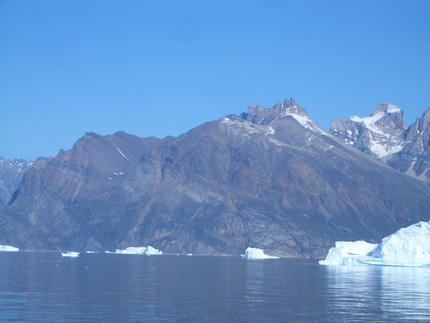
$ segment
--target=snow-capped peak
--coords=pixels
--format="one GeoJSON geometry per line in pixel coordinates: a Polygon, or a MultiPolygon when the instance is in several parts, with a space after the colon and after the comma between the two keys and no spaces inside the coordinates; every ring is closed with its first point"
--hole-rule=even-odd
{"type": "Polygon", "coordinates": [[[386,102],[381,102],[379,106],[374,109],[371,114],[371,116],[381,112],[388,113],[388,114],[399,113],[403,114],[403,112],[401,109],[394,105],[386,102]]]}
{"type": "Polygon", "coordinates": [[[360,150],[376,157],[381,158],[397,152],[401,150],[404,144],[403,136],[405,132],[405,123],[403,117],[403,111],[390,103],[382,102],[379,106],[374,109],[369,117],[362,117],[354,116],[347,118],[333,121],[330,128],[330,132],[346,143],[354,146],[360,150]]]}

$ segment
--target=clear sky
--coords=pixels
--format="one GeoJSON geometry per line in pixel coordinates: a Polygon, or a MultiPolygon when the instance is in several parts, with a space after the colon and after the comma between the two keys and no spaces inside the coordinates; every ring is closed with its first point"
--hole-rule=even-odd
{"type": "Polygon", "coordinates": [[[179,135],[207,121],[212,121],[230,113],[239,114],[252,104],[270,108],[278,102],[291,98],[306,109],[311,119],[327,130],[332,119],[356,115],[366,117],[382,100],[403,108],[408,126],[430,106],[430,1],[373,1],[309,1],[241,0],[185,1],[28,0],[0,0],[0,156],[10,159],[17,157],[33,160],[40,156],[56,156],[60,149],[70,149],[75,141],[90,131],[104,135],[122,131],[143,137],[179,135]]]}

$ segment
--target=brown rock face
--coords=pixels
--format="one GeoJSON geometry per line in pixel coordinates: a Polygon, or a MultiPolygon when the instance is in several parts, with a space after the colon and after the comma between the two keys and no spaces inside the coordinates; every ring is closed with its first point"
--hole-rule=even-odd
{"type": "Polygon", "coordinates": [[[376,161],[365,154],[343,143],[321,129],[309,119],[305,111],[292,100],[268,109],[250,107],[247,113],[237,116],[231,115],[213,122],[206,123],[176,138],[171,137],[160,140],[153,138],[140,138],[122,133],[106,136],[87,134],[77,142],[71,150],[62,152],[55,158],[34,164],[27,172],[11,204],[0,211],[0,244],[9,244],[23,249],[54,250],[84,250],[102,251],[131,246],[153,246],[167,253],[189,253],[207,255],[239,255],[248,247],[260,248],[273,255],[288,257],[324,257],[335,240],[358,240],[377,241],[401,227],[417,221],[430,219],[430,192],[428,184],[404,175],[376,161]]]}

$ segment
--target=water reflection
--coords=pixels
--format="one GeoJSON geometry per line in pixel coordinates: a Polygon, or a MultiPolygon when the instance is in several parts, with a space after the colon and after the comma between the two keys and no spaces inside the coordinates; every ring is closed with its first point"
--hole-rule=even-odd
{"type": "Polygon", "coordinates": [[[315,262],[307,262],[303,260],[285,259],[278,260],[246,260],[245,298],[247,311],[249,311],[248,317],[252,317],[256,321],[267,322],[267,318],[270,318],[272,322],[323,322],[326,320],[320,315],[325,312],[324,302],[320,300],[321,295],[319,269],[315,262]]]}
{"type": "Polygon", "coordinates": [[[84,255],[77,258],[62,258],[59,253],[18,253],[0,255],[0,322],[46,322],[48,317],[50,321],[73,322],[115,321],[140,322],[156,321],[171,322],[386,322],[405,322],[409,321],[430,322],[430,268],[347,267],[337,266],[321,266],[315,261],[286,259],[255,261],[237,258],[219,257],[192,257],[156,256],[152,257],[98,254],[84,255]]]}
{"type": "Polygon", "coordinates": [[[263,290],[264,268],[264,264],[263,260],[246,260],[246,265],[245,294],[245,298],[247,302],[247,307],[251,308],[257,303],[262,301],[263,297],[263,290]]]}
{"type": "Polygon", "coordinates": [[[332,314],[333,322],[344,322],[346,317],[355,321],[368,321],[371,317],[373,322],[387,322],[430,321],[430,313],[429,309],[430,299],[430,268],[362,266],[323,266],[326,275],[327,311],[332,314]]]}
{"type": "Polygon", "coordinates": [[[407,320],[430,321],[430,268],[396,267],[383,267],[381,270],[381,285],[383,293],[381,293],[381,311],[392,313],[397,317],[407,320]]]}

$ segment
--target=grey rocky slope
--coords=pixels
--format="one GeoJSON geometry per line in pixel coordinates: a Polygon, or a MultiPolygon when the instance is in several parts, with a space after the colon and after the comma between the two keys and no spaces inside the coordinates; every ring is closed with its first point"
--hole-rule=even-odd
{"type": "Polygon", "coordinates": [[[37,161],[26,173],[21,184],[10,205],[0,211],[0,244],[8,244],[31,250],[85,250],[102,251],[131,246],[151,245],[167,253],[214,255],[239,255],[248,247],[262,248],[270,254],[288,257],[324,257],[336,240],[363,240],[375,242],[412,222],[430,219],[430,192],[428,183],[406,176],[335,138],[310,120],[305,110],[290,99],[269,109],[251,106],[241,116],[231,115],[201,125],[178,137],[170,137],[160,140],[153,138],[140,138],[123,133],[105,136],[90,133],[78,140],[70,150],[60,152],[56,158],[37,161]]]}
{"type": "Polygon", "coordinates": [[[22,159],[11,159],[13,160],[5,159],[0,156],[0,208],[4,207],[10,200],[13,194],[18,188],[20,182],[24,173],[32,164],[32,162],[22,159]]]}

